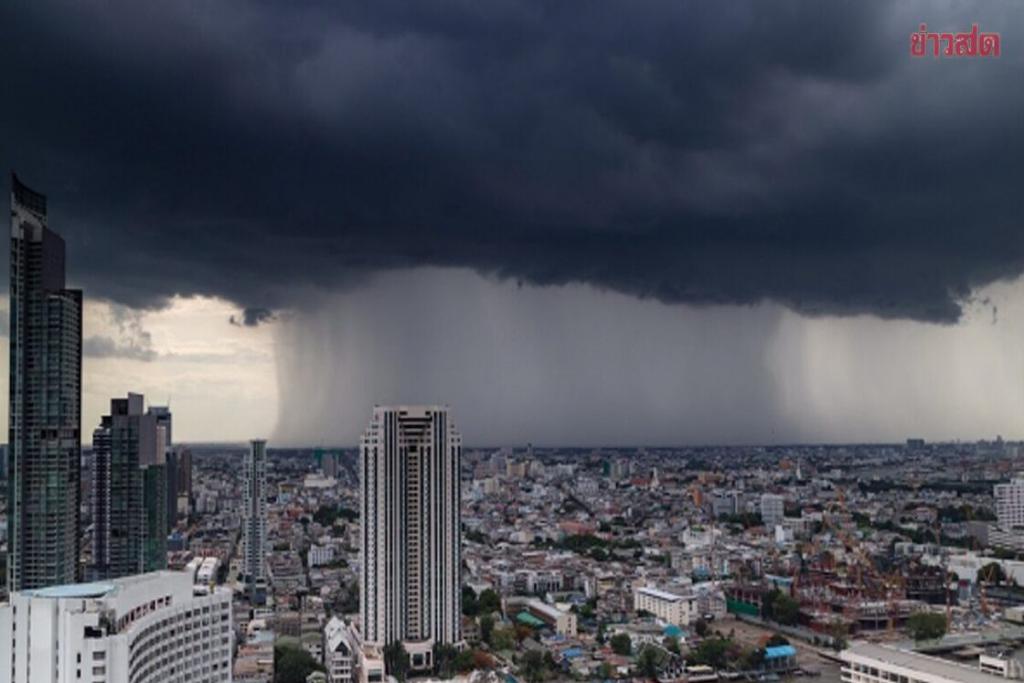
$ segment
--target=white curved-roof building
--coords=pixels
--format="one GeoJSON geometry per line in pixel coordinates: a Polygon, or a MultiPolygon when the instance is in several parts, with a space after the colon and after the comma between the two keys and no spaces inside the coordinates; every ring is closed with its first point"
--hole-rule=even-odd
{"type": "Polygon", "coordinates": [[[195,595],[190,572],[161,571],[96,583],[64,585],[13,593],[8,603],[0,604],[0,681],[23,683],[211,683],[231,681],[232,625],[231,590],[220,588],[207,595],[195,595]]]}

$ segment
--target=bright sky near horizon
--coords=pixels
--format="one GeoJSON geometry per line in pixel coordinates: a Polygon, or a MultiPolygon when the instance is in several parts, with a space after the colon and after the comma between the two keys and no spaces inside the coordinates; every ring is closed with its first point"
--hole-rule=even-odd
{"type": "MultiPolygon", "coordinates": [[[[375,402],[441,402],[450,404],[469,443],[493,445],[533,443],[555,445],[897,441],[919,435],[933,440],[1024,437],[1024,282],[995,284],[978,294],[960,323],[953,325],[881,320],[868,316],[806,318],[774,304],[701,308],[666,305],[579,285],[543,288],[502,283],[467,271],[427,269],[380,274],[359,288],[329,296],[303,312],[283,312],[272,322],[249,328],[228,322],[238,307],[211,297],[176,298],[164,309],[143,312],[92,300],[86,302],[83,429],[85,443],[113,397],[141,391],[151,405],[172,404],[177,441],[240,441],[261,436],[288,445],[354,445],[375,402]]],[[[6,421],[7,392],[0,393],[0,416],[6,421]]],[[[7,338],[2,338],[1,359],[6,367],[7,338]]]]}

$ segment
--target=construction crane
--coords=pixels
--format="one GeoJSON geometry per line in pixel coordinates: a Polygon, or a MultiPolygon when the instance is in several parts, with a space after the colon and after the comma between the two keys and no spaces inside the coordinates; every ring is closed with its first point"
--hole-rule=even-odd
{"type": "Polygon", "coordinates": [[[990,562],[987,566],[987,570],[979,583],[979,587],[980,605],[983,613],[987,618],[990,614],[989,604],[987,600],[986,589],[986,585],[991,582],[993,572],[997,569],[1001,569],[1000,565],[995,562],[990,562]]]}

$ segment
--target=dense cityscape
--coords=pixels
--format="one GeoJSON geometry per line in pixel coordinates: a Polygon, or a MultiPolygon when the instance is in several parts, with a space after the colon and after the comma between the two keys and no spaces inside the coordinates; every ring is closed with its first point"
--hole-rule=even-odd
{"type": "Polygon", "coordinates": [[[12,177],[10,437],[0,463],[6,503],[0,525],[6,580],[0,611],[0,681],[33,682],[241,681],[247,683],[379,683],[386,680],[526,681],[655,679],[659,681],[781,680],[805,675],[827,681],[980,682],[1024,678],[1024,477],[1024,450],[1017,442],[931,443],[912,437],[899,444],[658,448],[480,447],[463,443],[457,416],[444,405],[366,406],[366,431],[357,447],[276,448],[262,439],[236,445],[178,443],[171,407],[151,405],[127,386],[97,426],[81,425],[82,292],[64,288],[64,241],[48,227],[47,198],[12,177]]]}

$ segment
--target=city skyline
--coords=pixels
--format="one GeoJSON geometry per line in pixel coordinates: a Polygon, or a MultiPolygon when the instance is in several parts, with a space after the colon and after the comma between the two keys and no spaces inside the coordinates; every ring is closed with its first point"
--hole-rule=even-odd
{"type": "Polygon", "coordinates": [[[0,160],[10,201],[9,277],[0,277],[0,359],[8,443],[0,443],[0,683],[672,683],[819,680],[823,683],[997,683],[1024,679],[1024,95],[1024,0],[590,0],[259,0],[8,0],[0,5],[0,160]]]}
{"type": "Polygon", "coordinates": [[[891,441],[913,434],[934,440],[1024,436],[1024,358],[1015,350],[1024,334],[1024,245],[1018,233],[1022,96],[1014,84],[1021,43],[1008,36],[997,59],[919,59],[907,49],[922,22],[939,32],[1024,24],[1024,6],[1003,0],[946,6],[876,1],[780,13],[746,0],[724,12],[651,0],[636,11],[605,5],[584,16],[527,0],[355,11],[316,3],[291,11],[272,3],[248,10],[242,31],[234,2],[206,13],[186,7],[68,7],[46,0],[3,16],[0,55],[21,66],[1,76],[10,91],[22,93],[0,115],[0,161],[50,197],[50,209],[69,246],[69,282],[85,291],[83,418],[92,425],[108,398],[128,389],[180,405],[179,441],[266,439],[279,443],[357,443],[363,414],[374,404],[446,401],[466,419],[472,443],[753,443],[891,441]],[[76,67],[70,81],[64,59],[34,49],[55,40],[76,67]],[[204,94],[183,102],[177,83],[204,94]]]}

